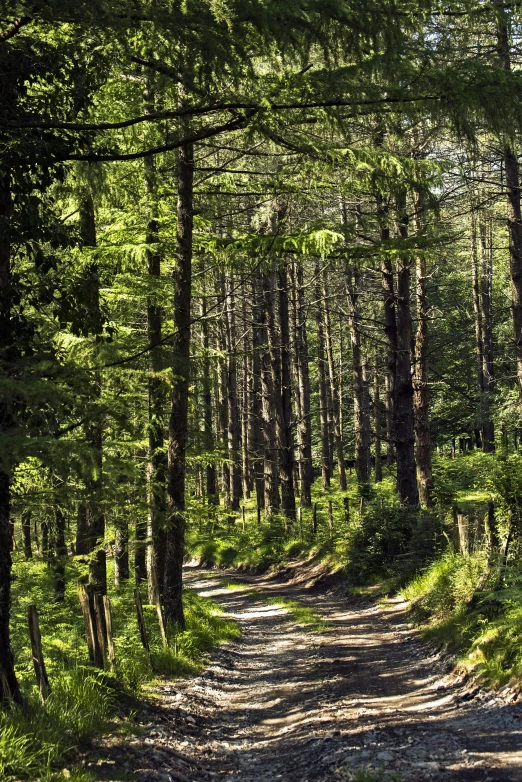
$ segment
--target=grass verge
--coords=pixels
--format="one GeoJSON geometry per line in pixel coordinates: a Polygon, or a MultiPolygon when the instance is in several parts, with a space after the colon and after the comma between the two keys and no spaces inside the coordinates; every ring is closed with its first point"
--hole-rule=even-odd
{"type": "Polygon", "coordinates": [[[0,712],[0,780],[58,780],[66,778],[82,782],[92,778],[74,765],[75,750],[94,738],[116,728],[123,729],[146,684],[159,678],[189,676],[201,670],[212,647],[239,635],[239,629],[233,621],[223,616],[221,609],[212,601],[186,589],[184,595],[186,631],[171,634],[168,648],[163,648],[155,607],[144,605],[144,611],[151,649],[151,664],[140,642],[133,596],[133,584],[110,593],[117,664],[113,671],[95,669],[89,662],[76,586],[77,577],[82,574],[81,563],[70,563],[67,572],[67,589],[64,601],[56,602],[52,569],[42,561],[16,562],[13,596],[13,642],[18,675],[24,697],[24,707],[13,706],[6,712],[0,712]],[[43,706],[40,701],[35,682],[26,619],[27,606],[35,602],[39,612],[43,648],[52,691],[43,706]]]}

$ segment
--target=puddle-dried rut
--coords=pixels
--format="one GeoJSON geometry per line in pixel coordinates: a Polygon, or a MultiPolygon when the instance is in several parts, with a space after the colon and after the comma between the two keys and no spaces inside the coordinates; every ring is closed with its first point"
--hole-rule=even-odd
{"type": "Polygon", "coordinates": [[[125,776],[144,782],[197,782],[214,779],[229,779],[244,782],[322,782],[328,780],[351,780],[358,770],[366,769],[382,780],[522,780],[522,706],[499,695],[473,691],[447,674],[444,661],[432,653],[410,626],[402,602],[381,605],[353,601],[335,593],[323,594],[257,577],[240,577],[247,585],[244,591],[225,588],[230,576],[218,575],[214,578],[194,568],[187,571],[188,584],[219,602],[241,625],[242,638],[214,652],[210,666],[196,679],[159,686],[157,703],[146,708],[142,735],[117,746],[108,741],[93,764],[102,779],[120,779],[125,776]],[[325,620],[326,630],[316,634],[298,626],[286,610],[248,595],[252,586],[271,595],[287,595],[310,606],[325,620]]]}

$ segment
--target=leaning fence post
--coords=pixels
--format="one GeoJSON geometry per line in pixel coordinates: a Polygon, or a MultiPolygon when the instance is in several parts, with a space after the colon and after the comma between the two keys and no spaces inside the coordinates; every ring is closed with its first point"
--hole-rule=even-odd
{"type": "Polygon", "coordinates": [[[103,597],[103,604],[105,619],[106,636],[107,642],[108,658],[112,668],[116,665],[116,660],[113,637],[111,608],[109,596],[105,595],[103,597]]]}
{"type": "Polygon", "coordinates": [[[41,642],[41,635],[36,606],[32,604],[28,606],[28,622],[34,668],[42,703],[44,702],[47,695],[50,691],[50,686],[44,660],[41,642]]]}
{"type": "Polygon", "coordinates": [[[160,631],[162,638],[163,645],[165,648],[168,646],[168,642],[166,630],[164,617],[161,604],[159,596],[156,602],[156,608],[158,616],[160,631]]]}
{"type": "Polygon", "coordinates": [[[79,581],[79,596],[83,614],[85,627],[85,633],[91,661],[100,668],[104,668],[104,662],[103,647],[100,643],[100,639],[97,612],[95,605],[95,597],[91,588],[79,581]]]}
{"type": "Polygon", "coordinates": [[[140,590],[137,586],[134,591],[135,602],[136,606],[138,623],[142,644],[148,655],[150,662],[150,648],[144,619],[143,608],[140,590]]]}

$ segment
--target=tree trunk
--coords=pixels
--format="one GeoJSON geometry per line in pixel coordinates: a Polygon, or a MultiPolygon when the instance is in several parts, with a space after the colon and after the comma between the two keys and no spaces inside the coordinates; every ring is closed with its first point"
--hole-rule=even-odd
{"type": "Polygon", "coordinates": [[[251,368],[251,357],[250,330],[247,326],[247,306],[246,291],[243,283],[241,288],[242,310],[242,319],[241,330],[243,334],[242,388],[241,433],[242,475],[243,495],[244,499],[250,499],[250,494],[252,486],[250,464],[250,449],[249,434],[251,430],[250,419],[252,383],[251,368]]]}
{"type": "Polygon", "coordinates": [[[316,284],[315,292],[316,304],[316,315],[318,350],[318,361],[320,420],[321,454],[322,481],[323,491],[330,486],[331,476],[331,459],[329,415],[329,393],[325,350],[324,321],[320,285],[319,287],[320,269],[318,263],[315,268],[316,284]]]}
{"type": "MultiPolygon", "coordinates": [[[[148,376],[148,448],[147,483],[148,505],[146,564],[149,602],[154,605],[158,602],[163,583],[165,558],[166,534],[166,487],[167,461],[164,449],[164,413],[166,397],[166,388],[161,372],[164,368],[161,349],[163,313],[160,301],[161,258],[159,230],[158,201],[155,161],[153,157],[146,157],[144,161],[144,175],[148,214],[146,237],[149,282],[150,288],[147,304],[147,328],[150,368],[148,376]]],[[[154,96],[148,84],[144,94],[146,114],[154,110],[154,96]]]]}
{"type": "Polygon", "coordinates": [[[26,560],[31,560],[33,555],[32,552],[31,527],[31,518],[32,514],[31,510],[24,510],[22,513],[22,528],[24,551],[24,556],[26,560]]]}
{"type": "MultiPolygon", "coordinates": [[[[11,577],[12,565],[11,553],[12,547],[12,528],[10,514],[10,479],[6,468],[0,470],[0,704],[6,703],[10,698],[17,702],[21,702],[21,696],[14,668],[14,660],[11,647],[10,636],[11,577]]],[[[4,168],[0,173],[0,360],[4,377],[9,375],[9,363],[13,353],[12,338],[11,305],[12,292],[11,267],[11,248],[10,225],[12,210],[10,172],[4,168]]],[[[4,433],[14,426],[13,413],[9,402],[0,401],[0,432],[4,433]]],[[[10,88],[5,82],[0,88],[0,95],[10,88]]]]}
{"type": "Polygon", "coordinates": [[[252,456],[252,464],[256,494],[257,508],[264,508],[265,495],[263,450],[264,446],[263,392],[261,375],[262,371],[263,331],[264,315],[262,297],[259,281],[256,277],[252,282],[252,386],[249,440],[252,456]]]}
{"type": "Polygon", "coordinates": [[[281,393],[282,423],[280,461],[281,491],[281,500],[282,510],[287,519],[296,520],[296,507],[294,489],[294,458],[292,402],[291,393],[291,366],[289,320],[288,275],[286,263],[281,260],[278,272],[279,302],[279,317],[281,352],[280,356],[281,370],[281,393]]]}
{"type": "Polygon", "coordinates": [[[370,434],[365,413],[365,372],[361,346],[360,319],[358,300],[359,294],[359,279],[360,275],[358,269],[346,269],[346,289],[349,306],[349,319],[352,353],[352,360],[354,387],[354,421],[355,443],[355,462],[357,478],[360,483],[366,483],[370,477],[370,434]]]}
{"type": "MultiPolygon", "coordinates": [[[[518,387],[520,404],[522,410],[522,218],[519,167],[517,155],[510,143],[505,143],[503,154],[507,193],[507,219],[509,239],[510,269],[512,296],[512,311],[518,387]]],[[[501,21],[498,26],[497,33],[497,43],[501,67],[507,71],[511,71],[511,58],[509,36],[507,24],[501,21]]]]}
{"type": "Polygon", "coordinates": [[[335,448],[337,458],[340,490],[346,490],[347,487],[344,449],[340,424],[340,403],[333,350],[331,319],[330,315],[329,298],[329,293],[327,281],[326,269],[323,269],[324,324],[325,342],[328,370],[329,383],[332,413],[335,448]]]}
{"type": "Polygon", "coordinates": [[[240,462],[240,429],[237,390],[237,367],[235,337],[236,337],[234,284],[232,274],[227,274],[225,282],[226,290],[226,335],[227,357],[227,397],[228,419],[228,456],[230,463],[229,471],[230,481],[230,508],[236,511],[240,508],[241,485],[240,462]]]}
{"type": "Polygon", "coordinates": [[[87,507],[85,503],[79,502],[77,509],[76,536],[75,549],[76,555],[84,555],[89,553],[90,549],[90,543],[88,522],[87,513],[87,507]]]}
{"type": "Polygon", "coordinates": [[[129,563],[129,533],[128,520],[125,510],[122,515],[117,518],[115,522],[115,541],[113,549],[114,561],[114,585],[117,587],[129,579],[130,574],[129,563]]]}
{"type": "Polygon", "coordinates": [[[212,389],[210,369],[210,343],[208,322],[206,318],[207,310],[205,291],[203,291],[201,307],[202,325],[203,371],[204,444],[204,447],[207,454],[206,475],[206,487],[207,503],[210,505],[216,505],[218,501],[217,490],[216,469],[215,464],[210,455],[214,452],[215,446],[213,428],[212,403],[212,389]]]}
{"type": "MultiPolygon", "coordinates": [[[[387,442],[387,463],[389,468],[395,460],[395,438],[394,425],[395,415],[394,410],[397,349],[397,327],[396,320],[394,278],[393,267],[391,259],[385,255],[382,262],[382,282],[384,302],[384,328],[387,344],[387,369],[385,377],[386,438],[387,442]]],[[[381,223],[381,242],[387,242],[390,238],[390,230],[386,222],[388,213],[388,207],[381,195],[377,197],[377,210],[381,223]]]]}
{"type": "Polygon", "coordinates": [[[173,274],[174,300],[174,321],[175,333],[172,358],[173,380],[169,425],[168,468],[168,516],[164,587],[165,618],[168,623],[175,624],[182,630],[185,626],[182,596],[182,572],[184,552],[186,451],[188,419],[188,400],[190,368],[191,277],[193,222],[193,177],[194,171],[193,144],[186,144],[179,150],[178,171],[177,243],[176,267],[173,274]]]}
{"type": "MultiPolygon", "coordinates": [[[[416,259],[416,289],[417,327],[415,339],[413,382],[414,427],[415,435],[419,500],[421,507],[428,508],[431,504],[431,494],[433,481],[429,413],[428,368],[428,314],[426,259],[422,252],[418,252],[416,259]]],[[[419,200],[417,209],[421,216],[418,223],[418,230],[422,227],[421,223],[422,215],[422,205],[419,200]]]]}
{"type": "Polygon", "coordinates": [[[377,361],[376,359],[374,378],[374,398],[373,402],[374,412],[375,449],[375,482],[377,483],[382,481],[382,465],[381,442],[381,413],[380,390],[380,380],[378,370],[377,361]]]}
{"type": "Polygon", "coordinates": [[[262,331],[262,340],[263,350],[261,364],[262,401],[264,441],[264,501],[265,513],[269,517],[280,508],[278,470],[278,457],[277,436],[274,404],[276,397],[272,360],[266,323],[266,314],[273,309],[270,293],[270,282],[266,274],[262,280],[262,289],[263,303],[258,312],[258,323],[262,331]]]}
{"type": "MultiPolygon", "coordinates": [[[[103,418],[100,409],[102,386],[101,373],[98,371],[94,373],[92,385],[93,411],[86,425],[86,438],[91,450],[91,463],[86,482],[87,496],[87,520],[89,535],[89,552],[94,552],[90,559],[89,580],[95,590],[107,594],[106,555],[104,546],[105,526],[105,518],[103,508],[103,418]]],[[[91,190],[87,187],[82,194],[79,209],[80,230],[84,247],[95,248],[97,243],[94,204],[91,190]]],[[[100,320],[100,289],[99,270],[96,262],[90,262],[85,271],[89,284],[89,309],[93,314],[94,328],[98,331],[100,320]]]]}
{"type": "Polygon", "coordinates": [[[482,448],[484,452],[493,452],[495,448],[495,435],[494,424],[491,414],[492,397],[495,389],[493,341],[492,316],[492,281],[493,277],[492,260],[493,251],[492,242],[492,218],[488,217],[487,221],[482,220],[480,226],[480,240],[482,260],[482,274],[480,296],[482,319],[482,336],[483,340],[482,365],[484,400],[484,417],[482,431],[482,448]]]}
{"type": "MultiPolygon", "coordinates": [[[[396,316],[397,332],[397,351],[394,408],[395,406],[395,440],[397,464],[397,486],[401,504],[416,507],[419,503],[419,497],[416,476],[413,394],[411,362],[412,328],[410,306],[410,260],[404,252],[398,259],[397,284],[397,312],[396,316]]],[[[405,239],[408,235],[408,227],[406,211],[406,197],[405,193],[397,198],[400,238],[405,239]]]]}
{"type": "Polygon", "coordinates": [[[299,461],[301,492],[301,506],[310,507],[312,503],[311,496],[311,488],[313,481],[312,446],[310,399],[309,357],[306,323],[306,312],[304,296],[303,265],[299,262],[296,266],[296,327],[295,342],[297,385],[297,397],[299,401],[297,423],[297,431],[300,457],[299,461]]]}
{"type": "Polygon", "coordinates": [[[66,587],[65,576],[65,563],[67,554],[67,550],[65,538],[65,517],[61,508],[57,507],[55,512],[53,549],[54,561],[54,578],[55,596],[57,601],[62,602],[65,600],[65,591],[66,587]]]}

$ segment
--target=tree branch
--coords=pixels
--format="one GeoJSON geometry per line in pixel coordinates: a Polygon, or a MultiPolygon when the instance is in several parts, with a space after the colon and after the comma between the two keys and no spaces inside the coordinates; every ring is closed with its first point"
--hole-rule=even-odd
{"type": "Polygon", "coordinates": [[[27,16],[23,16],[15,20],[5,32],[0,34],[0,42],[5,42],[10,39],[16,36],[21,29],[28,24],[33,21],[32,17],[27,16]]]}
{"type": "Polygon", "coordinates": [[[176,149],[180,148],[186,144],[192,143],[227,132],[232,132],[243,128],[247,123],[250,118],[255,112],[251,112],[248,116],[237,118],[222,125],[205,128],[200,131],[193,133],[169,143],[156,147],[132,153],[112,153],[108,154],[90,153],[71,155],[61,159],[65,161],[78,160],[93,162],[128,161],[141,159],[176,149]]]}

